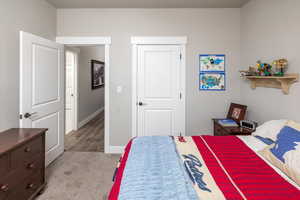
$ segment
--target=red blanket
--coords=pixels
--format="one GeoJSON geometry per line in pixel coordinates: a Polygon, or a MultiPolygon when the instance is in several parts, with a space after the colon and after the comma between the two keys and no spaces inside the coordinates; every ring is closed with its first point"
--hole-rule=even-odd
{"type": "Polygon", "coordinates": [[[289,183],[247,146],[237,137],[233,136],[213,137],[215,136],[197,136],[192,137],[207,166],[215,181],[227,199],[232,199],[236,200],[240,199],[259,200],[300,200],[300,191],[289,183]]]}

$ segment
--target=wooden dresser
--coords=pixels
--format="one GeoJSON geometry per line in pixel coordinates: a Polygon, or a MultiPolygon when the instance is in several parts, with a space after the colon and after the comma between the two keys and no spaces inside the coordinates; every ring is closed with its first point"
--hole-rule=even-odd
{"type": "Polygon", "coordinates": [[[251,135],[253,131],[246,129],[245,129],[238,127],[225,127],[219,124],[218,121],[220,119],[213,119],[214,129],[214,136],[218,136],[235,135],[251,135]]]}
{"type": "Polygon", "coordinates": [[[48,129],[11,129],[0,133],[0,200],[31,200],[44,188],[45,184],[45,134],[48,129]]]}

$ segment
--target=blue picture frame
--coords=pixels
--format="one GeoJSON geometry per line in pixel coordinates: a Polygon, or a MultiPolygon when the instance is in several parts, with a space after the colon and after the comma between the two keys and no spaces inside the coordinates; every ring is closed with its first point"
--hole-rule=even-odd
{"type": "Polygon", "coordinates": [[[202,72],[208,72],[212,73],[219,72],[224,72],[225,74],[226,68],[226,55],[224,54],[200,54],[199,57],[199,71],[202,72]]]}
{"type": "Polygon", "coordinates": [[[225,72],[200,72],[199,75],[199,90],[202,91],[225,91],[226,89],[226,76],[225,72]],[[206,77],[206,80],[203,80],[205,79],[206,77]],[[206,81],[206,84],[205,82],[206,81]]]}

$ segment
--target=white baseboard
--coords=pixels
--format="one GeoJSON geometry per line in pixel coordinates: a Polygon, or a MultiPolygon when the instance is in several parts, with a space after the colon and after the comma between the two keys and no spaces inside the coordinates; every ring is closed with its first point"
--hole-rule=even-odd
{"type": "Polygon", "coordinates": [[[104,153],[113,154],[123,154],[125,147],[123,146],[109,146],[108,150],[109,151],[104,153]]]}
{"type": "Polygon", "coordinates": [[[104,107],[103,107],[99,109],[90,115],[80,122],[79,121],[78,128],[78,129],[84,126],[85,125],[99,114],[103,111],[104,111],[104,107]]]}

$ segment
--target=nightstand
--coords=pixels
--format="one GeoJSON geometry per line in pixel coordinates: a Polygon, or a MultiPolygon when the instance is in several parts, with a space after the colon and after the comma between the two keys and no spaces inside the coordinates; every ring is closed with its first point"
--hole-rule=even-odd
{"type": "Polygon", "coordinates": [[[253,131],[246,129],[238,127],[225,127],[219,124],[217,121],[221,119],[213,119],[214,129],[214,136],[220,136],[237,135],[251,135],[253,131]]]}

